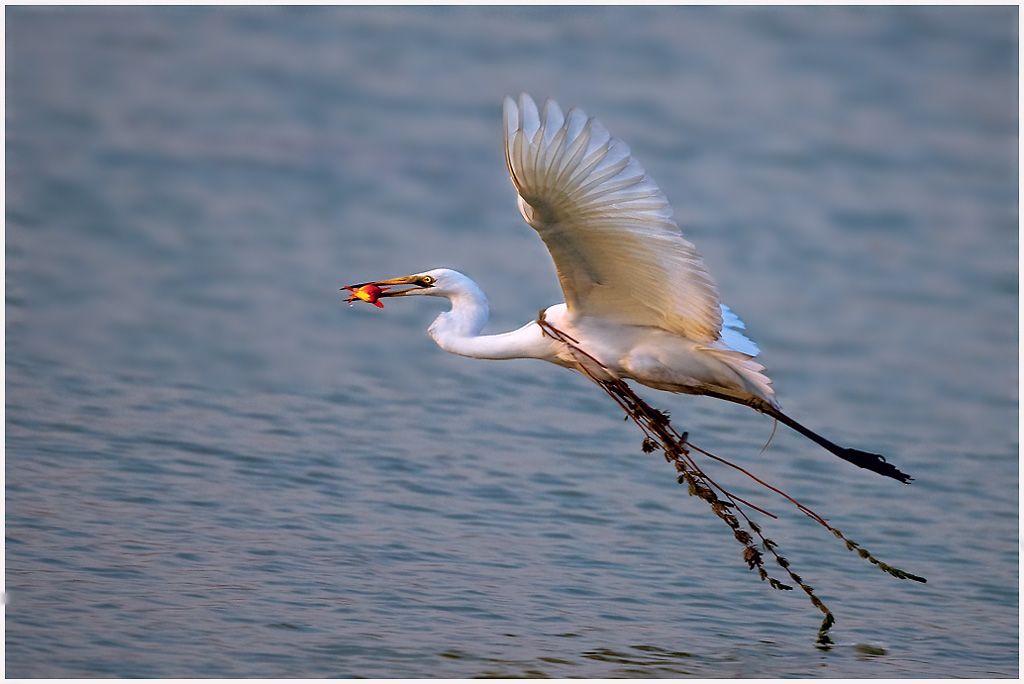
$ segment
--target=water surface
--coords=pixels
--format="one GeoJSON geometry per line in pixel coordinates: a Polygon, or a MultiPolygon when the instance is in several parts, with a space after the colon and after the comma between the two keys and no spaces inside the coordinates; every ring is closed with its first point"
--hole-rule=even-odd
{"type": "Polygon", "coordinates": [[[6,675],[14,677],[448,677],[541,675],[563,677],[1016,677],[1018,673],[1018,281],[1016,8],[571,8],[351,8],[330,9],[14,8],[7,9],[6,424],[6,675]],[[521,90],[583,107],[625,140],[670,198],[733,309],[744,318],[786,410],[838,442],[884,453],[918,479],[909,488],[847,465],[784,429],[759,456],[773,426],[751,411],[711,400],[644,393],[701,446],[743,464],[800,499],[882,559],[930,578],[923,586],[881,574],[801,514],[724,472],[721,479],[781,516],[764,528],[837,616],[832,651],[813,646],[820,616],[801,594],[773,591],[748,570],[726,527],[680,487],[660,456],[640,453],[640,433],[584,378],[535,361],[482,362],[445,355],[424,334],[440,302],[396,301],[384,310],[344,306],[340,285],[443,266],[464,270],[491,295],[493,332],[519,326],[561,297],[544,246],[518,216],[500,148],[500,97],[521,90]]]}

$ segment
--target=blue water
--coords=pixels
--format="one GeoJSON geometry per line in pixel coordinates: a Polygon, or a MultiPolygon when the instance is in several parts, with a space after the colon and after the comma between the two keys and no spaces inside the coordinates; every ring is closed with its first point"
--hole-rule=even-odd
{"type": "Polygon", "coordinates": [[[447,677],[543,675],[561,677],[1015,677],[1019,674],[1017,8],[472,8],[22,8],[6,9],[6,675],[12,677],[447,677]],[[793,508],[718,468],[716,477],[781,517],[762,526],[837,617],[831,651],[814,648],[820,615],[800,592],[775,592],[748,570],[728,529],[682,487],[659,455],[641,453],[639,432],[597,388],[570,372],[533,361],[485,362],[446,355],[424,333],[441,304],[420,300],[348,308],[339,286],[447,265],[471,274],[491,296],[493,332],[521,325],[561,297],[546,251],[517,213],[500,146],[500,97],[523,90],[583,107],[623,138],[665,191],[732,308],[745,320],[786,410],[839,442],[883,453],[918,479],[908,487],[847,465],[782,427],[762,455],[773,425],[748,409],[706,399],[643,393],[699,445],[748,467],[817,511],[883,561],[929,577],[925,586],[883,575],[793,508]]]}

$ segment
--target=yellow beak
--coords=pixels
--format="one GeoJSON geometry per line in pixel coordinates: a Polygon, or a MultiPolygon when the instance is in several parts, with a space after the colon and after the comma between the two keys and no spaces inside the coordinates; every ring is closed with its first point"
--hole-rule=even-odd
{"type": "Polygon", "coordinates": [[[381,298],[388,297],[401,296],[415,290],[423,289],[425,286],[417,281],[423,276],[411,275],[390,279],[377,281],[373,281],[347,286],[341,289],[355,292],[368,285],[373,285],[379,287],[381,291],[378,296],[381,298]],[[410,286],[405,289],[399,290],[389,289],[395,286],[410,286]]]}

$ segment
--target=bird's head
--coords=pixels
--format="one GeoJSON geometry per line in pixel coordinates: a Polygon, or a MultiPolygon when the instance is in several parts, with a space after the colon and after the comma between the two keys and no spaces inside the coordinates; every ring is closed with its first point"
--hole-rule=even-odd
{"type": "Polygon", "coordinates": [[[382,298],[415,295],[447,297],[461,290],[469,279],[457,271],[443,268],[396,278],[357,284],[342,288],[353,293],[347,301],[352,302],[359,299],[383,308],[383,304],[378,301],[382,298]]]}

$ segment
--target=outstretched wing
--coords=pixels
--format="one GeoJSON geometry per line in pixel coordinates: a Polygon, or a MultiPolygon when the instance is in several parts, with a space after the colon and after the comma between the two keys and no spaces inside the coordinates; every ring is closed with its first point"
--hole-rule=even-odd
{"type": "Polygon", "coordinates": [[[564,115],[555,101],[546,100],[542,114],[529,96],[522,92],[518,102],[507,96],[504,102],[505,145],[508,167],[519,196],[519,208],[528,224],[538,232],[552,256],[569,310],[579,315],[601,318],[625,324],[657,326],[699,342],[711,342],[720,338],[723,317],[716,286],[693,245],[684,238],[675,222],[667,199],[621,141],[611,136],[601,123],[575,108],[564,115]]]}

